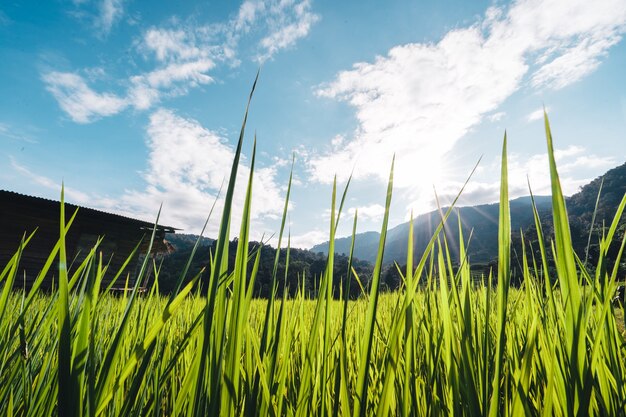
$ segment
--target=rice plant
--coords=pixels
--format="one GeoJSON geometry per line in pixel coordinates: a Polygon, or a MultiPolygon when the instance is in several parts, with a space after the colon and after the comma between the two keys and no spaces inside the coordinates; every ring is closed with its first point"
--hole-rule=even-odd
{"type": "MultiPolygon", "coordinates": [[[[211,416],[401,415],[406,416],[475,415],[573,416],[626,414],[626,344],[610,300],[617,286],[617,265],[609,269],[605,259],[611,244],[618,244],[622,255],[626,241],[615,242],[616,229],[626,205],[626,195],[602,240],[599,260],[592,271],[573,251],[565,205],[554,157],[553,140],[547,116],[545,124],[552,189],[554,240],[545,241],[538,212],[534,211],[540,246],[540,258],[524,244],[522,286],[510,287],[511,231],[509,216],[506,135],[502,147],[498,266],[486,280],[473,281],[466,255],[467,240],[459,228],[460,265],[454,265],[445,236],[440,233],[455,205],[441,213],[441,221],[423,254],[413,254],[413,222],[408,233],[406,269],[401,271],[402,286],[397,292],[383,293],[379,285],[393,189],[393,162],[390,171],[377,261],[360,300],[349,301],[351,279],[345,280],[338,300],[332,296],[334,240],[348,188],[347,184],[337,205],[337,184],[333,185],[329,231],[330,243],[326,271],[318,278],[318,297],[310,299],[302,286],[293,298],[277,297],[279,250],[274,261],[271,296],[266,301],[252,298],[262,247],[249,247],[251,202],[254,191],[255,140],[248,183],[236,184],[248,112],[247,107],[226,191],[217,244],[208,270],[187,278],[191,258],[170,297],[161,297],[154,287],[143,297],[137,290],[148,270],[153,268],[158,284],[158,268],[146,257],[133,287],[121,297],[112,297],[101,284],[108,267],[98,253],[99,240],[80,265],[68,267],[64,240],[74,218],[66,220],[62,192],[59,240],[29,291],[15,290],[21,254],[27,250],[32,235],[23,237],[14,256],[0,271],[0,416],[211,416]],[[229,270],[228,256],[233,194],[238,185],[247,188],[234,268],[229,270]],[[51,293],[40,293],[41,281],[54,274],[55,290],[51,293]]],[[[285,226],[291,183],[290,178],[277,247],[285,245],[285,226]]],[[[346,269],[358,283],[366,282],[351,268],[352,250],[346,269]]],[[[285,264],[288,269],[290,241],[287,235],[285,264]]],[[[118,280],[127,279],[124,267],[115,274],[118,280]]],[[[359,213],[353,217],[353,246],[359,213]]]]}

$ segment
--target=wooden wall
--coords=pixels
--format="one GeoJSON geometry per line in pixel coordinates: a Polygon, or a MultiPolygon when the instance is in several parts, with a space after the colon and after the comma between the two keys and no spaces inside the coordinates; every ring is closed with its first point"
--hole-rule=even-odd
{"type": "MultiPolygon", "coordinates": [[[[0,190],[0,270],[4,267],[18,249],[23,236],[36,230],[34,236],[22,254],[16,285],[30,287],[59,238],[60,226],[60,202],[0,190]]],[[[87,208],[66,204],[64,208],[67,222],[78,208],[78,213],[66,237],[66,247],[69,265],[74,259],[73,269],[81,262],[100,236],[105,236],[100,248],[104,263],[111,261],[105,280],[104,286],[114,277],[137,244],[143,240],[140,250],[145,255],[154,224],[87,208]]],[[[164,240],[165,233],[170,233],[176,230],[170,227],[158,226],[152,254],[167,251],[167,246],[164,240]]],[[[116,286],[123,286],[127,274],[130,274],[130,282],[134,283],[138,263],[136,258],[126,269],[123,275],[123,281],[116,283],[116,286]]],[[[58,275],[58,262],[56,259],[50,272],[44,281],[43,288],[50,288],[58,275]]]]}

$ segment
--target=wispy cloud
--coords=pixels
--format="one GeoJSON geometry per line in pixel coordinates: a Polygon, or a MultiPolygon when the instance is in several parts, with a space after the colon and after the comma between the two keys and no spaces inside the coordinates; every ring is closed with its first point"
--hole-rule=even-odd
{"type": "Polygon", "coordinates": [[[161,29],[153,27],[146,31],[143,37],[142,46],[145,51],[149,53],[153,53],[158,61],[165,62],[183,60],[191,60],[201,58],[206,58],[210,55],[208,50],[199,46],[193,36],[193,34],[181,29],[161,29]]]}
{"type": "Polygon", "coordinates": [[[21,127],[16,127],[8,123],[0,122],[0,137],[4,137],[12,140],[29,143],[33,144],[38,142],[32,132],[26,131],[31,129],[25,129],[21,127]]]}
{"type": "Polygon", "coordinates": [[[502,118],[506,116],[506,113],[501,111],[492,114],[488,116],[488,119],[493,122],[497,122],[501,120],[502,118]]]}
{"type": "Polygon", "coordinates": [[[262,50],[259,54],[257,58],[260,62],[266,61],[279,51],[293,46],[298,40],[307,36],[310,31],[312,26],[320,19],[319,15],[312,13],[310,1],[305,0],[299,3],[296,3],[294,7],[287,7],[288,2],[279,2],[270,6],[271,14],[269,21],[269,33],[258,42],[262,50]]]}
{"type": "Polygon", "coordinates": [[[257,43],[257,50],[255,60],[262,62],[272,58],[278,51],[294,46],[297,41],[307,36],[313,26],[320,18],[319,14],[312,13],[311,0],[303,0],[299,1],[293,0],[284,1],[278,0],[245,0],[240,7],[236,17],[223,27],[232,43],[236,44],[242,37],[251,34],[257,35],[261,38],[257,43]]]}
{"type": "Polygon", "coordinates": [[[112,30],[113,26],[119,22],[124,15],[124,0],[73,0],[74,10],[70,11],[70,14],[81,20],[86,22],[93,27],[95,36],[101,38],[106,38],[112,30]]]}
{"type": "Polygon", "coordinates": [[[4,11],[0,10],[0,26],[5,26],[10,24],[11,23],[11,19],[8,16],[4,11]]]}
{"type": "MultiPolygon", "coordinates": [[[[191,88],[212,83],[214,79],[210,72],[223,65],[234,66],[239,65],[238,50],[243,37],[257,39],[249,59],[260,61],[268,60],[281,50],[292,47],[300,39],[306,36],[319,17],[311,11],[310,1],[254,1],[246,0],[228,21],[202,25],[176,21],[161,27],[152,27],[146,30],[139,39],[134,42],[135,50],[149,64],[153,65],[153,69],[132,76],[117,83],[127,86],[125,93],[99,93],[89,86],[88,82],[81,74],[88,70],[69,72],[51,71],[43,74],[42,79],[61,107],[77,123],[88,123],[101,117],[113,115],[129,107],[144,111],[160,103],[163,98],[187,94],[191,88]]],[[[100,4],[99,25],[109,30],[123,12],[123,2],[119,0],[105,0],[100,4]]],[[[76,6],[83,7],[82,1],[76,6]]]]}
{"type": "MultiPolygon", "coordinates": [[[[557,162],[561,185],[565,195],[571,195],[577,192],[580,187],[595,179],[584,174],[590,170],[606,170],[618,164],[615,158],[599,156],[580,146],[568,146],[570,147],[555,150],[555,158],[557,162]]],[[[529,194],[528,183],[530,183],[534,195],[551,195],[551,188],[548,158],[547,153],[543,153],[525,156],[516,153],[509,155],[508,162],[509,194],[511,199],[529,194]]],[[[479,176],[468,184],[459,201],[459,205],[471,205],[496,202],[499,200],[500,179],[494,180],[479,176]]],[[[444,190],[439,196],[441,202],[445,205],[451,203],[462,184],[457,182],[443,183],[440,189],[444,190]]],[[[495,159],[489,163],[489,172],[498,172],[501,160],[495,159]]],[[[431,201],[415,201],[410,205],[418,206],[430,205],[430,208],[434,208],[431,201]]]]}
{"type": "MultiPolygon", "coordinates": [[[[115,201],[95,195],[86,193],[68,186],[64,186],[64,192],[68,202],[95,208],[111,208],[115,201]]],[[[62,183],[36,173],[25,166],[17,162],[14,158],[10,157],[10,163],[13,170],[34,183],[49,190],[53,193],[60,193],[62,187],[62,183]]],[[[118,213],[127,215],[130,213],[118,213]]]]}
{"type": "Polygon", "coordinates": [[[129,105],[126,99],[110,93],[97,93],[88,86],[83,77],[77,74],[52,71],[43,75],[42,78],[46,85],[47,90],[53,95],[63,110],[70,116],[72,120],[78,123],[88,123],[103,116],[109,116],[118,113],[129,105]]]}
{"type": "Polygon", "coordinates": [[[340,72],[334,80],[319,87],[316,93],[321,97],[348,102],[355,110],[359,125],[353,134],[339,146],[310,157],[308,164],[313,180],[330,183],[335,172],[342,181],[349,176],[356,160],[355,180],[370,178],[386,181],[392,154],[396,155],[394,185],[415,195],[432,196],[431,185],[441,180],[447,154],[467,132],[499,109],[502,103],[515,92],[526,86],[535,89],[559,89],[579,80],[597,66],[610,47],[620,40],[626,30],[626,3],[621,0],[606,0],[591,2],[580,0],[520,0],[509,6],[489,8],[483,19],[468,27],[451,30],[438,43],[414,43],[396,46],[384,56],[378,56],[371,62],[355,63],[352,69],[340,72]]]}
{"type": "Polygon", "coordinates": [[[199,85],[210,84],[214,80],[208,73],[217,66],[215,59],[219,59],[211,48],[201,45],[197,45],[195,39],[189,38],[184,31],[162,30],[151,28],[145,32],[143,39],[138,44],[137,48],[146,59],[155,61],[155,69],[133,76],[121,83],[128,86],[124,94],[106,93],[99,93],[90,87],[88,82],[106,78],[103,70],[85,69],[81,71],[85,76],[77,72],[66,72],[52,71],[43,74],[42,79],[59,104],[62,110],[69,115],[72,120],[78,123],[89,123],[102,117],[114,115],[130,107],[140,110],[146,110],[161,102],[162,98],[187,94],[189,90],[199,85]]]}
{"type": "MultiPolygon", "coordinates": [[[[142,188],[126,190],[121,196],[104,197],[66,187],[68,200],[83,205],[149,221],[153,220],[159,206],[163,203],[161,223],[183,229],[189,233],[199,233],[215,201],[215,209],[207,232],[211,235],[216,235],[223,206],[223,201],[234,153],[233,148],[217,133],[201,126],[197,121],[179,116],[170,110],[158,109],[151,116],[146,130],[148,154],[147,168],[142,174],[145,184],[142,188]],[[223,187],[221,195],[218,190],[223,187]]],[[[263,222],[276,219],[283,211],[284,189],[277,183],[278,169],[284,165],[279,161],[274,165],[261,167],[255,166],[251,220],[255,225],[253,239],[260,239],[263,232],[269,230],[263,222]]],[[[232,223],[236,225],[240,223],[249,171],[249,164],[244,156],[239,168],[233,203],[232,223]]],[[[12,159],[11,163],[15,171],[28,178],[33,182],[54,191],[60,191],[60,182],[37,174],[12,159]]]]}
{"type": "MultiPolygon", "coordinates": [[[[101,117],[114,115],[130,107],[140,110],[146,110],[159,103],[163,97],[183,95],[196,86],[211,83],[213,79],[208,72],[216,67],[216,61],[222,57],[214,48],[200,41],[192,34],[183,30],[151,28],[145,31],[141,40],[136,43],[136,50],[149,62],[153,62],[155,66],[152,70],[132,76],[122,83],[128,86],[124,94],[107,93],[98,93],[88,85],[88,80],[78,72],[66,72],[52,71],[43,74],[42,78],[47,88],[57,100],[60,106],[76,123],[89,123],[101,117]]],[[[107,76],[101,68],[96,72],[84,68],[81,72],[93,81],[107,76]]]]}
{"type": "Polygon", "coordinates": [[[145,74],[131,77],[132,88],[130,89],[128,98],[135,108],[142,110],[149,108],[158,103],[163,95],[174,96],[187,94],[190,89],[202,84],[208,84],[213,82],[213,78],[206,73],[215,66],[214,62],[209,59],[194,60],[196,61],[172,63],[166,66],[145,74]]]}
{"type": "Polygon", "coordinates": [[[119,21],[123,14],[123,0],[102,0],[99,5],[99,10],[100,12],[96,20],[96,26],[100,29],[101,33],[107,35],[111,30],[114,24],[119,21]]]}
{"type": "Polygon", "coordinates": [[[596,39],[584,39],[579,43],[565,50],[562,54],[543,66],[533,74],[531,82],[534,87],[540,87],[556,90],[567,86],[579,80],[593,71],[600,65],[601,59],[606,55],[609,48],[617,43],[621,40],[621,35],[613,34],[609,34],[606,38],[596,39]]]}

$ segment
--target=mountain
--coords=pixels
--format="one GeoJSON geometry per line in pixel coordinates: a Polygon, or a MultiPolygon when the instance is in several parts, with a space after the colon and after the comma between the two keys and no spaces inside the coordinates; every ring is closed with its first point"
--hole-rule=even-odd
{"type": "MultiPolygon", "coordinates": [[[[577,193],[566,199],[575,250],[582,257],[585,253],[595,205],[601,183],[602,188],[594,225],[590,251],[591,257],[599,239],[603,222],[608,227],[626,190],[626,163],[608,171],[580,189],[577,193]]],[[[472,237],[467,250],[471,264],[492,262],[497,256],[498,211],[499,203],[462,207],[453,211],[448,220],[445,230],[450,248],[454,256],[454,245],[458,240],[458,218],[460,215],[464,239],[467,240],[472,230],[472,237]]],[[[534,221],[530,197],[521,197],[510,201],[511,219],[511,228],[514,239],[519,239],[519,231],[532,234],[534,227],[534,221]]],[[[395,261],[401,264],[405,263],[406,257],[409,222],[391,228],[387,234],[384,262],[391,263],[395,261]]],[[[421,215],[414,219],[414,252],[419,256],[424,250],[441,218],[438,210],[421,215]]],[[[377,231],[356,234],[354,256],[359,259],[375,262],[380,235],[377,231]]],[[[548,238],[551,232],[551,196],[535,196],[535,202],[548,238]]],[[[336,253],[348,253],[352,237],[335,239],[336,253]]],[[[314,252],[328,253],[328,241],[310,248],[314,252]]],[[[626,221],[622,219],[617,238],[623,235],[626,221]]]]}
{"type": "Polygon", "coordinates": [[[600,222],[604,221],[608,223],[613,220],[617,207],[626,193],[626,162],[624,164],[608,171],[588,184],[582,187],[580,191],[570,197],[567,201],[568,215],[573,216],[590,223],[598,193],[602,187],[596,215],[596,222],[600,222]]]}
{"type": "MultiPolygon", "coordinates": [[[[167,233],[166,238],[167,242],[173,246],[174,251],[178,251],[189,248],[190,249],[194,246],[199,236],[193,234],[173,233],[167,233]]],[[[215,240],[207,237],[202,237],[200,241],[199,246],[208,246],[212,245],[215,240]]]]}
{"type": "MultiPolygon", "coordinates": [[[[493,259],[497,251],[498,240],[497,235],[499,203],[462,207],[453,210],[449,217],[445,231],[451,251],[455,253],[454,242],[458,242],[458,219],[460,215],[463,234],[466,240],[471,235],[471,240],[468,251],[472,263],[486,263],[493,259]]],[[[387,234],[384,263],[390,263],[395,261],[401,264],[406,261],[409,221],[390,229],[387,234]]],[[[414,220],[414,250],[416,254],[422,253],[425,249],[439,223],[441,216],[438,210],[417,216],[414,220]]],[[[359,259],[375,262],[380,235],[377,231],[356,234],[354,256],[359,259]]],[[[521,197],[510,202],[512,230],[520,230],[533,222],[533,216],[530,197],[521,197]]],[[[335,239],[336,253],[348,253],[351,242],[351,237],[335,239]]],[[[547,196],[536,196],[535,200],[538,210],[550,209],[551,205],[551,198],[547,196]]],[[[328,241],[310,248],[314,252],[328,253],[328,241]]]]}
{"type": "MultiPolygon", "coordinates": [[[[326,268],[327,260],[326,255],[305,250],[292,248],[289,254],[289,268],[285,269],[286,249],[281,249],[277,274],[278,282],[277,295],[281,296],[286,289],[291,296],[304,284],[304,290],[308,296],[316,296],[319,278],[326,268]]],[[[166,234],[166,240],[173,247],[173,251],[162,258],[159,271],[159,290],[163,293],[169,293],[175,289],[176,283],[190,257],[198,236],[193,234],[166,234]]],[[[273,271],[276,249],[268,245],[263,245],[257,242],[249,242],[251,252],[262,246],[257,276],[253,288],[253,296],[258,297],[268,297],[271,289],[271,279],[273,271]]],[[[190,265],[186,281],[199,273],[203,274],[201,281],[203,285],[207,284],[211,253],[215,253],[217,241],[213,239],[202,238],[196,253],[190,265]]],[[[333,282],[333,293],[336,298],[339,294],[341,285],[348,274],[348,260],[346,256],[337,256],[334,263],[333,282]]],[[[352,266],[364,282],[368,282],[373,268],[369,262],[354,260],[352,266]]],[[[234,240],[229,243],[229,269],[233,270],[238,241],[234,240]]],[[[351,284],[350,297],[358,297],[360,293],[359,284],[351,277],[351,284]]],[[[253,261],[248,264],[251,273],[253,261]]]]}
{"type": "MultiPolygon", "coordinates": [[[[589,237],[589,230],[593,230],[589,246],[589,264],[593,265],[599,249],[598,241],[603,232],[602,224],[609,226],[621,200],[626,193],[626,163],[611,170],[584,186],[566,201],[574,247],[580,258],[584,261],[589,237]],[[592,219],[596,201],[602,183],[602,187],[593,229],[592,219]]],[[[497,258],[498,232],[498,203],[456,208],[451,214],[445,230],[451,253],[454,257],[458,240],[458,220],[460,216],[465,242],[472,234],[467,250],[472,265],[480,272],[487,274],[497,258]]],[[[285,278],[285,263],[286,251],[282,248],[278,271],[279,282],[278,295],[287,289],[291,295],[304,282],[306,293],[315,297],[317,281],[326,267],[328,242],[314,246],[311,250],[291,249],[289,267],[285,278]]],[[[165,237],[175,250],[163,258],[159,276],[159,286],[161,291],[166,293],[174,289],[176,281],[188,260],[197,236],[181,234],[169,234],[165,237]]],[[[537,238],[530,197],[521,197],[510,201],[512,229],[512,269],[521,263],[517,255],[521,253],[520,230],[524,235],[525,241],[535,242],[537,238]]],[[[401,265],[405,264],[409,223],[403,223],[389,230],[385,248],[385,264],[381,284],[387,289],[398,288],[399,278],[391,262],[396,261],[401,265]]],[[[364,232],[356,235],[354,267],[365,287],[370,279],[377,251],[380,234],[376,232],[364,232]]],[[[421,256],[441,218],[438,210],[418,216],[414,221],[414,248],[416,256],[421,256]]],[[[253,294],[258,297],[268,297],[276,249],[269,246],[264,246],[261,252],[260,264],[253,294]]],[[[335,261],[333,289],[335,297],[339,294],[341,283],[347,275],[347,257],[352,239],[348,238],[337,238],[335,244],[337,255],[335,261]]],[[[198,251],[191,265],[188,277],[193,276],[209,265],[211,252],[215,250],[216,240],[203,238],[198,251]]],[[[535,199],[546,241],[552,238],[551,209],[551,197],[538,195],[535,199]]],[[[621,240],[626,232],[626,216],[623,216],[609,253],[609,268],[617,257],[621,240]]],[[[237,241],[232,241],[229,250],[231,268],[234,261],[237,241]]],[[[352,277],[351,298],[360,294],[359,286],[352,277]]],[[[622,263],[620,273],[622,277],[626,271],[626,262],[622,263]]],[[[250,248],[258,247],[258,243],[250,241],[250,248]]],[[[533,242],[533,250],[538,251],[538,245],[533,242]]],[[[206,273],[201,282],[207,280],[206,273]]]]}
{"type": "MultiPolygon", "coordinates": [[[[573,245],[578,255],[583,261],[588,257],[591,265],[595,265],[599,250],[599,241],[613,221],[618,207],[626,192],[626,163],[609,171],[581,188],[579,192],[572,196],[566,201],[573,245]],[[597,198],[598,202],[595,220],[593,216],[594,210],[597,198]]],[[[626,233],[626,214],[623,214],[617,226],[615,235],[607,255],[608,267],[612,268],[614,261],[618,258],[620,245],[626,233]]],[[[622,257],[620,269],[621,277],[626,271],[626,261],[622,257]]],[[[543,223],[550,227],[550,216],[543,216],[543,223]]]]}

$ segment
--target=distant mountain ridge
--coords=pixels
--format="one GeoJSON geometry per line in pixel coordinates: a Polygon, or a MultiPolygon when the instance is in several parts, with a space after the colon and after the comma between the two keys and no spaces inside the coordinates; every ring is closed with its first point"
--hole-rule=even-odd
{"type": "MultiPolygon", "coordinates": [[[[608,171],[580,189],[577,193],[566,199],[571,226],[576,237],[575,246],[578,252],[586,244],[600,183],[603,183],[596,219],[595,226],[601,225],[603,221],[608,224],[613,218],[619,203],[626,192],[626,163],[608,171]]],[[[451,246],[458,242],[458,215],[461,219],[463,233],[466,241],[472,232],[472,238],[467,251],[471,263],[487,263],[497,258],[499,203],[473,206],[459,207],[453,211],[448,219],[445,231],[448,242],[451,246]]],[[[391,263],[395,261],[401,264],[405,263],[406,258],[409,221],[388,230],[385,247],[384,262],[391,263]]],[[[511,222],[511,229],[514,235],[535,227],[530,196],[525,196],[510,200],[511,222]]],[[[437,210],[417,216],[414,220],[414,253],[419,256],[423,252],[441,218],[437,210]]],[[[356,234],[354,255],[357,259],[375,262],[380,235],[378,232],[372,231],[356,234]]],[[[542,219],[542,223],[551,217],[551,196],[535,196],[535,202],[542,219]]],[[[349,253],[351,237],[335,239],[336,253],[349,253]]],[[[328,241],[312,247],[310,251],[328,253],[328,241]]],[[[453,254],[455,247],[450,247],[453,254]]]]}
{"type": "MultiPolygon", "coordinates": [[[[472,235],[468,253],[472,262],[485,263],[490,261],[497,252],[498,239],[497,234],[499,203],[474,206],[460,207],[452,211],[448,219],[445,231],[449,243],[458,242],[458,219],[460,215],[463,234],[466,239],[472,235]]],[[[390,263],[395,261],[401,264],[405,262],[407,254],[407,245],[409,221],[388,230],[385,248],[384,263],[390,263]]],[[[414,220],[414,252],[419,255],[424,251],[441,219],[440,213],[436,210],[417,216],[414,220]]],[[[374,262],[376,258],[380,235],[377,231],[356,234],[354,256],[359,259],[374,262]]],[[[518,230],[525,227],[533,221],[533,216],[530,197],[521,197],[510,201],[511,213],[511,224],[512,230],[518,230]]],[[[351,243],[351,237],[344,237],[335,240],[336,253],[348,253],[351,243]]],[[[535,200],[538,210],[551,209],[551,198],[547,196],[536,196],[535,200]]],[[[328,253],[328,241],[310,248],[314,252],[328,253]]],[[[453,253],[455,248],[451,247],[453,253]]]]}
{"type": "MultiPolygon", "coordinates": [[[[288,291],[290,296],[294,296],[297,290],[304,285],[303,289],[308,296],[315,296],[318,289],[319,278],[326,269],[327,256],[302,249],[291,248],[289,252],[289,267],[285,265],[287,251],[283,248],[280,255],[277,272],[277,296],[282,296],[284,291],[288,291]]],[[[193,247],[199,237],[195,235],[177,233],[166,235],[168,242],[172,245],[174,250],[163,258],[159,268],[159,290],[163,293],[169,293],[174,290],[180,274],[185,268],[190,258],[193,247]]],[[[251,241],[249,244],[252,251],[262,246],[253,292],[254,297],[268,298],[272,289],[271,281],[276,253],[276,249],[268,245],[262,245],[258,242],[251,241]]],[[[208,281],[207,271],[210,270],[211,253],[215,253],[217,241],[213,239],[202,237],[197,251],[191,263],[185,282],[197,274],[202,273],[201,285],[206,285],[208,281]]],[[[341,285],[348,275],[348,260],[346,256],[337,256],[335,259],[332,285],[334,297],[338,297],[341,285]]],[[[373,267],[368,261],[353,260],[352,267],[365,281],[369,280],[373,267]]],[[[235,257],[238,244],[238,240],[231,240],[229,244],[228,256],[230,270],[234,269],[235,257]]],[[[351,288],[350,297],[358,297],[360,293],[359,285],[355,281],[351,288]]],[[[250,274],[254,262],[250,262],[247,267],[250,274]]]]}
{"type": "MultiPolygon", "coordinates": [[[[580,191],[567,199],[567,205],[573,242],[576,251],[582,259],[585,254],[593,212],[601,182],[602,188],[589,251],[589,259],[593,259],[598,250],[598,239],[602,232],[603,223],[608,227],[626,190],[626,164],[611,170],[582,187],[580,191]]],[[[471,264],[487,274],[497,258],[498,203],[461,207],[451,213],[445,231],[454,259],[458,238],[458,216],[460,215],[465,242],[473,228],[472,237],[467,249],[471,264]]],[[[285,249],[281,250],[281,260],[279,264],[279,295],[286,289],[285,284],[291,293],[299,287],[302,277],[306,277],[305,288],[308,294],[314,295],[319,277],[326,267],[328,242],[314,246],[311,250],[291,249],[288,275],[285,279],[285,249]]],[[[178,276],[186,264],[198,236],[177,233],[167,235],[166,239],[176,250],[164,258],[160,269],[159,280],[160,290],[166,293],[172,290],[178,276]]],[[[388,231],[385,249],[385,267],[382,280],[387,289],[397,288],[400,282],[391,263],[396,260],[400,265],[405,264],[409,222],[394,227],[388,231]]],[[[526,242],[536,240],[530,197],[521,197],[511,201],[512,250],[521,255],[520,230],[524,232],[526,242]]],[[[380,235],[377,231],[359,233],[356,237],[354,267],[365,286],[369,282],[378,247],[380,235]]],[[[438,210],[418,216],[414,221],[414,246],[415,256],[421,255],[439,223],[440,215],[438,210]]],[[[261,252],[261,259],[254,291],[254,296],[267,297],[271,286],[269,285],[276,250],[266,245],[261,252]]],[[[335,296],[339,293],[340,284],[347,274],[347,257],[341,255],[349,253],[351,237],[336,239],[336,252],[340,255],[335,258],[333,281],[333,288],[335,296]]],[[[211,251],[216,243],[214,239],[202,238],[198,252],[191,265],[188,277],[193,276],[209,264],[211,251]]],[[[551,196],[536,196],[535,200],[540,216],[543,230],[548,241],[552,236],[551,213],[551,196]]],[[[623,217],[614,240],[619,243],[626,232],[626,221],[623,217]]],[[[351,297],[359,296],[359,287],[355,281],[351,288],[351,297]]],[[[237,241],[231,241],[229,252],[232,258],[236,251],[237,241]]],[[[619,245],[615,243],[609,258],[616,259],[619,245]]],[[[626,261],[622,261],[621,274],[626,273],[626,261]]],[[[514,254],[513,268],[520,261],[514,254]]],[[[251,242],[251,248],[259,244],[251,242]]]]}

